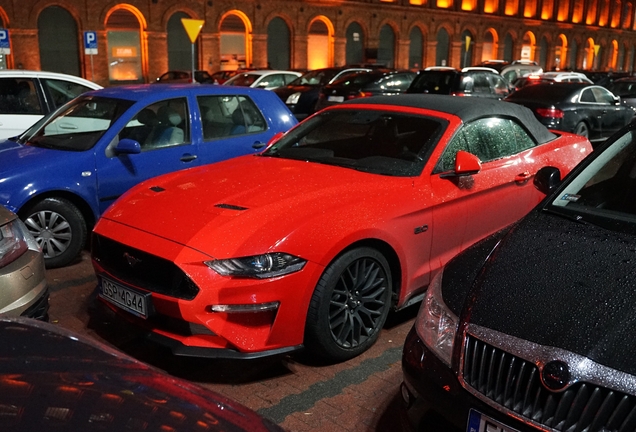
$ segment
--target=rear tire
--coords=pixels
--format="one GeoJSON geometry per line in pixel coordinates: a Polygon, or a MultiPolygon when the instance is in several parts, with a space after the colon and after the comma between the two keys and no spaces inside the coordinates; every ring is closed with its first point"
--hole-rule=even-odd
{"type": "Polygon", "coordinates": [[[87,225],[82,214],[76,206],[64,198],[46,198],[20,212],[21,216],[29,231],[33,235],[43,252],[46,268],[54,268],[68,265],[79,255],[87,240],[87,225]]]}
{"type": "Polygon", "coordinates": [[[589,129],[586,123],[582,121],[575,126],[574,130],[574,134],[576,134],[582,136],[586,138],[589,138],[589,129]]]}
{"type": "Polygon", "coordinates": [[[332,262],[324,272],[316,287],[309,306],[305,332],[305,345],[313,354],[330,361],[342,361],[355,357],[370,348],[376,341],[389,313],[392,289],[392,282],[388,262],[380,252],[371,248],[363,247],[348,251],[332,262]]]}

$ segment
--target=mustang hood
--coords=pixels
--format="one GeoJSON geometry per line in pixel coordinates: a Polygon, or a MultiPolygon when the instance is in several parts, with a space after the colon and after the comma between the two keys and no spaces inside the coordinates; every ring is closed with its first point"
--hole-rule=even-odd
{"type": "Polygon", "coordinates": [[[337,230],[339,221],[366,218],[365,226],[371,225],[369,218],[380,220],[392,207],[391,197],[402,188],[412,188],[413,181],[409,178],[390,177],[359,172],[354,170],[308,162],[250,155],[162,176],[147,181],[130,190],[105,213],[103,217],[189,246],[217,258],[224,258],[233,254],[262,253],[275,246],[281,246],[299,229],[307,225],[314,235],[330,235],[337,230]],[[366,200],[371,194],[375,197],[381,196],[385,207],[377,206],[378,199],[367,200],[374,203],[373,208],[366,200]]]}
{"type": "Polygon", "coordinates": [[[468,309],[470,322],[543,345],[562,348],[582,355],[607,366],[636,375],[636,339],[634,335],[636,316],[634,305],[636,298],[636,247],[633,236],[614,232],[591,225],[583,225],[557,215],[534,211],[509,232],[487,262],[473,289],[474,303],[468,309]]]}

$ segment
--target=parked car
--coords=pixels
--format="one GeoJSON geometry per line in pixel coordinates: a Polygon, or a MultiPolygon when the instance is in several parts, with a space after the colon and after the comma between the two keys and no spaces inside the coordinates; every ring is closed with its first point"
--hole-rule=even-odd
{"type": "Polygon", "coordinates": [[[554,71],[550,72],[546,72],[539,74],[540,78],[543,80],[548,80],[556,82],[579,82],[584,83],[593,84],[593,81],[584,74],[579,72],[565,72],[554,71]]]}
{"type": "Polygon", "coordinates": [[[275,89],[274,92],[280,97],[295,116],[299,120],[303,119],[315,112],[320,92],[323,87],[348,74],[360,71],[368,71],[372,68],[364,67],[333,67],[313,70],[306,73],[296,79],[286,86],[275,89]]]}
{"type": "Polygon", "coordinates": [[[45,271],[43,254],[37,243],[24,224],[15,214],[0,206],[0,317],[14,317],[21,316],[48,321],[49,294],[45,271]]]}
{"type": "Polygon", "coordinates": [[[414,72],[406,71],[400,71],[388,69],[376,69],[369,71],[363,71],[348,75],[333,82],[323,87],[320,93],[318,101],[316,105],[317,110],[345,101],[362,97],[367,97],[383,95],[393,95],[404,93],[416,75],[414,72]]]}
{"type": "Polygon", "coordinates": [[[181,84],[163,84],[113,87],[88,93],[75,99],[52,115],[43,119],[18,138],[0,142],[0,203],[20,216],[43,249],[47,267],[63,266],[74,260],[86,243],[87,233],[102,212],[118,197],[136,183],[160,174],[260,151],[274,134],[285,131],[297,122],[277,96],[266,90],[220,86],[197,86],[181,84]]]}
{"type": "Polygon", "coordinates": [[[636,398],[636,379],[634,323],[634,256],[636,209],[634,170],[636,163],[636,125],[631,124],[598,149],[560,183],[560,172],[553,166],[540,170],[534,181],[538,188],[550,194],[539,206],[518,222],[461,253],[433,278],[414,325],[405,342],[402,361],[404,376],[402,394],[408,402],[408,412],[414,427],[423,417],[439,419],[436,430],[453,431],[632,431],[635,426],[633,414],[636,398]]]}
{"type": "Polygon", "coordinates": [[[588,138],[593,144],[604,140],[616,132],[631,121],[635,112],[630,106],[621,103],[620,97],[616,96],[603,87],[586,83],[563,83],[552,82],[527,86],[513,93],[504,100],[531,108],[538,120],[549,128],[574,133],[588,138]]]}
{"type": "Polygon", "coordinates": [[[0,374],[0,404],[3,413],[0,429],[15,432],[51,432],[55,431],[76,432],[93,431],[116,432],[127,430],[155,432],[174,431],[202,431],[217,432],[226,431],[283,432],[282,428],[243,405],[222,395],[168,374],[96,341],[54,325],[24,318],[0,319],[0,331],[2,335],[0,374]]]}
{"type": "Polygon", "coordinates": [[[636,77],[625,77],[616,80],[611,83],[607,87],[612,93],[620,97],[622,102],[631,106],[636,109],[636,77]]]}
{"type": "Polygon", "coordinates": [[[169,346],[176,355],[248,358],[287,353],[305,346],[315,355],[334,361],[345,360],[363,352],[374,344],[391,308],[399,309],[422,300],[432,273],[460,250],[522,217],[544,197],[529,182],[536,171],[546,165],[558,166],[565,173],[592,150],[588,140],[571,134],[553,135],[524,107],[492,100],[476,104],[469,99],[435,95],[398,95],[356,99],[322,110],[282,136],[263,153],[158,177],[135,187],[102,215],[94,230],[92,245],[93,266],[99,281],[98,296],[121,317],[146,330],[156,342],[169,346]]]}
{"type": "Polygon", "coordinates": [[[499,71],[500,75],[506,79],[509,83],[513,83],[519,78],[527,76],[533,74],[543,74],[543,68],[534,61],[520,61],[515,61],[511,64],[504,67],[499,71]]]}
{"type": "Polygon", "coordinates": [[[508,82],[493,69],[483,67],[465,68],[462,70],[457,70],[453,68],[441,67],[443,68],[434,68],[420,71],[405,93],[415,93],[440,94],[458,96],[466,96],[496,99],[502,99],[510,93],[511,89],[508,82]]]}
{"type": "Polygon", "coordinates": [[[213,73],[211,76],[214,84],[222,84],[230,78],[240,72],[237,70],[224,70],[222,71],[218,71],[213,73]]]}
{"type": "Polygon", "coordinates": [[[102,88],[101,86],[85,79],[70,75],[48,72],[20,70],[0,70],[0,140],[19,135],[48,113],[53,111],[75,97],[85,92],[102,88]]]}
{"type": "Polygon", "coordinates": [[[225,81],[224,85],[244,86],[248,87],[259,88],[270,90],[287,85],[303,74],[295,71],[269,70],[253,70],[239,73],[225,81]]]}
{"type": "MultiPolygon", "coordinates": [[[[192,72],[183,70],[177,70],[173,71],[169,71],[163,74],[157,78],[156,83],[192,83],[192,72]]],[[[204,70],[195,70],[194,75],[194,79],[197,83],[204,84],[213,84],[214,80],[208,72],[204,70]]]]}

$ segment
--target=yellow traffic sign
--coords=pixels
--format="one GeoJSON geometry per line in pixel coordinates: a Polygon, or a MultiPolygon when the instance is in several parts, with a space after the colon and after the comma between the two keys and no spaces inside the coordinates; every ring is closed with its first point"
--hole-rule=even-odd
{"type": "Polygon", "coordinates": [[[194,44],[197,38],[204,23],[204,20],[198,20],[194,19],[182,18],[181,21],[190,39],[192,44],[194,44]]]}

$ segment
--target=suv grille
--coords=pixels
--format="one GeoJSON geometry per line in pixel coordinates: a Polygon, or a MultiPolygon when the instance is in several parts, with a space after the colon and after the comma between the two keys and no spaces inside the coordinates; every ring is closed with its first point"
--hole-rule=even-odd
{"type": "Polygon", "coordinates": [[[200,290],[191,279],[172,262],[114,241],[94,233],[92,241],[92,253],[94,258],[106,271],[114,276],[135,286],[154,292],[181,299],[192,300],[200,290]],[[130,266],[126,256],[134,256],[135,260],[134,266],[130,266]]]}
{"type": "Polygon", "coordinates": [[[467,335],[464,357],[463,378],[466,384],[492,402],[526,418],[536,425],[558,431],[580,431],[591,432],[604,431],[631,432],[636,430],[636,397],[591,384],[580,382],[559,393],[552,392],[545,388],[540,381],[539,370],[535,364],[522,359],[467,335]]]}

